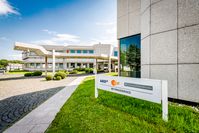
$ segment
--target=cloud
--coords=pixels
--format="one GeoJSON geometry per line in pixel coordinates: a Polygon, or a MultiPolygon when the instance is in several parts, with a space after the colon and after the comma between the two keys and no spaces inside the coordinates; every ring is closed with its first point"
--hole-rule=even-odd
{"type": "Polygon", "coordinates": [[[22,54],[21,53],[19,54],[12,54],[8,55],[10,59],[15,60],[21,60],[22,58],[22,54]]]}
{"type": "Polygon", "coordinates": [[[42,45],[57,45],[59,44],[51,40],[38,40],[36,41],[31,41],[31,43],[42,45]]]}
{"type": "Polygon", "coordinates": [[[52,40],[56,42],[61,42],[65,41],[70,42],[79,42],[80,41],[78,36],[67,34],[56,34],[56,35],[52,40]]]}
{"type": "Polygon", "coordinates": [[[50,35],[56,35],[57,33],[58,32],[52,31],[47,30],[49,29],[44,29],[41,31],[48,33],[50,35]]]}
{"type": "Polygon", "coordinates": [[[112,44],[116,46],[117,46],[118,41],[117,40],[117,35],[116,22],[97,22],[96,25],[101,27],[101,29],[104,34],[105,35],[103,35],[98,38],[91,39],[91,42],[94,43],[100,42],[101,43],[112,44]]]}
{"type": "Polygon", "coordinates": [[[7,0],[0,0],[0,15],[14,14],[19,15],[21,14],[15,9],[15,8],[11,6],[7,0]]]}
{"type": "Polygon", "coordinates": [[[47,29],[43,29],[42,31],[52,36],[51,37],[50,39],[46,39],[42,40],[33,41],[30,43],[38,44],[53,45],[59,45],[72,44],[80,42],[79,37],[74,35],[68,34],[61,34],[54,31],[51,31],[47,29]]]}
{"type": "Polygon", "coordinates": [[[1,40],[4,41],[8,41],[9,39],[5,37],[0,37],[0,42],[1,40]]]}

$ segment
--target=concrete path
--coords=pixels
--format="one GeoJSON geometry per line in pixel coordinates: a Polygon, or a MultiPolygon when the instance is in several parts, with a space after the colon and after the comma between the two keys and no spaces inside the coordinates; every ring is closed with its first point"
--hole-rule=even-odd
{"type": "Polygon", "coordinates": [[[6,130],[4,133],[43,133],[49,126],[54,119],[56,115],[60,110],[60,109],[63,105],[68,99],[78,86],[85,77],[84,75],[83,77],[79,77],[66,86],[66,87],[53,96],[31,112],[26,116],[22,119],[6,130]]]}

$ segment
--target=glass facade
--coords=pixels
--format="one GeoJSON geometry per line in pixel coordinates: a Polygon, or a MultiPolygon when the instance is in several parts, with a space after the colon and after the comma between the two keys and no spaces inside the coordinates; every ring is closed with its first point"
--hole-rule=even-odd
{"type": "Polygon", "coordinates": [[[75,50],[70,50],[70,53],[75,53],[75,50]]]}
{"type": "Polygon", "coordinates": [[[118,52],[116,51],[114,51],[114,56],[117,57],[118,56],[118,52]]]}
{"type": "Polygon", "coordinates": [[[89,53],[92,54],[94,53],[94,50],[89,50],[89,53]]]}
{"type": "Polygon", "coordinates": [[[77,53],[81,53],[81,50],[77,50],[77,53]]]}
{"type": "Polygon", "coordinates": [[[136,35],[120,39],[120,75],[122,76],[129,77],[133,77],[140,78],[141,72],[141,68],[140,66],[141,62],[140,58],[141,59],[140,49],[141,35],[139,34],[137,35],[136,35]]]}
{"type": "Polygon", "coordinates": [[[87,50],[83,50],[83,53],[88,53],[88,51],[87,50]]]}

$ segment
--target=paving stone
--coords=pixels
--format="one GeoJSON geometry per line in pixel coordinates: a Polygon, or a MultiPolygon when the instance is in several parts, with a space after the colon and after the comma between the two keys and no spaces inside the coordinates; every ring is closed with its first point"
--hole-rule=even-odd
{"type": "Polygon", "coordinates": [[[22,118],[28,113],[45,101],[48,99],[63,88],[64,87],[56,87],[58,88],[49,89],[41,91],[25,94],[11,97],[0,101],[0,132],[2,132],[7,128],[14,124],[14,123],[22,118]]]}

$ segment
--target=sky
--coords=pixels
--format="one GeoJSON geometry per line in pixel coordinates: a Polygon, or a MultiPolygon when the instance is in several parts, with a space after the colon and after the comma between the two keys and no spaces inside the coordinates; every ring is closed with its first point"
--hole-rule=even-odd
{"type": "Polygon", "coordinates": [[[17,51],[13,50],[14,46],[14,42],[20,42],[33,44],[38,45],[44,44],[51,45],[91,45],[99,43],[106,43],[110,44],[117,45],[116,32],[116,0],[0,0],[0,59],[21,60],[21,51],[17,51]]]}

